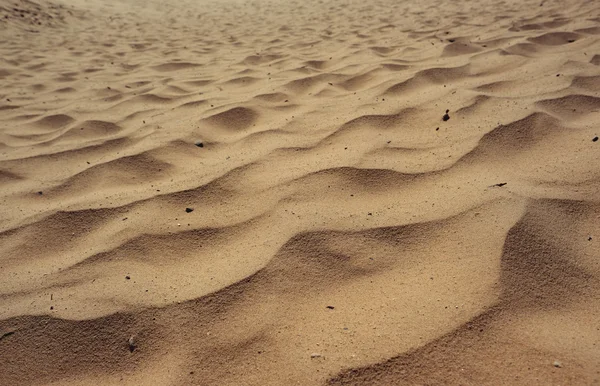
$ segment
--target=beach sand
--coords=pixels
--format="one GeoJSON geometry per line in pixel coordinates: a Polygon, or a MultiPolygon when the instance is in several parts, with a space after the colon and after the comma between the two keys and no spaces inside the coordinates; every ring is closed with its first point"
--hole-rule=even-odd
{"type": "Polygon", "coordinates": [[[0,0],[0,385],[600,385],[600,2],[579,0],[491,1],[226,0],[220,1],[0,0]]]}

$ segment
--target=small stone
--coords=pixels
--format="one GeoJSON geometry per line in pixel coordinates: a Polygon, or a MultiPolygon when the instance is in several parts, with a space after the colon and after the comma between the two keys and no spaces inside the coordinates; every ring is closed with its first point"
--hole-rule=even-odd
{"type": "Polygon", "coordinates": [[[588,241],[592,241],[592,236],[588,236],[588,241]]]}
{"type": "Polygon", "coordinates": [[[204,146],[203,142],[199,141],[195,142],[195,145],[198,147],[203,148],[204,146]]]}
{"type": "Polygon", "coordinates": [[[193,208],[189,208],[189,207],[185,209],[186,213],[190,213],[193,212],[194,209],[193,208]]]}
{"type": "Polygon", "coordinates": [[[446,112],[442,119],[444,120],[442,121],[448,121],[450,118],[449,113],[448,115],[449,111],[450,110],[446,110],[446,112]]]}
{"type": "Polygon", "coordinates": [[[318,353],[312,353],[311,356],[312,359],[319,358],[323,357],[322,356],[322,354],[318,353]]]}
{"type": "Polygon", "coordinates": [[[131,279],[129,275],[125,276],[126,280],[130,280],[131,279]]]}
{"type": "Polygon", "coordinates": [[[596,136],[592,139],[593,142],[597,142],[599,138],[600,137],[596,136]]]}
{"type": "Polygon", "coordinates": [[[39,194],[37,195],[43,195],[43,192],[41,191],[36,192],[39,194]]]}
{"type": "Polygon", "coordinates": [[[136,341],[134,336],[132,336],[128,339],[128,343],[129,351],[132,352],[137,348],[136,341]]]}
{"type": "Polygon", "coordinates": [[[329,306],[331,305],[325,307],[328,309],[332,310],[336,307],[332,306],[329,306]]]}
{"type": "Polygon", "coordinates": [[[562,367],[562,363],[561,362],[556,360],[556,361],[553,362],[553,366],[557,368],[561,368],[562,367]]]}

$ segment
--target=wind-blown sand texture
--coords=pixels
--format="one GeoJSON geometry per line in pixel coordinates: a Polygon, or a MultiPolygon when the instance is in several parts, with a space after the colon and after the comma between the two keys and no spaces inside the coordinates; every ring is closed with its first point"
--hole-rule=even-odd
{"type": "Polygon", "coordinates": [[[0,0],[0,385],[427,385],[600,385],[600,96],[600,2],[579,0],[509,1],[282,0],[222,1],[0,0]]]}

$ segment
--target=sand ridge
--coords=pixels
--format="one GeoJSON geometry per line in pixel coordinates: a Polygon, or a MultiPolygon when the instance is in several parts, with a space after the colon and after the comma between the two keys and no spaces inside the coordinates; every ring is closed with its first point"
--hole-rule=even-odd
{"type": "Polygon", "coordinates": [[[588,1],[413,2],[375,1],[183,1],[179,3],[89,0],[43,2],[0,0],[0,12],[0,354],[0,384],[270,385],[291,384],[593,384],[600,381],[600,331],[597,326],[600,298],[600,171],[598,167],[600,103],[600,6],[588,1]]]}

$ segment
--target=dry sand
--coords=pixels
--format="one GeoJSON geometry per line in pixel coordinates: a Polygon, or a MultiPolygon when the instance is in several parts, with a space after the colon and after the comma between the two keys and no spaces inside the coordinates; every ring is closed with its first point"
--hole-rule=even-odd
{"type": "Polygon", "coordinates": [[[380,385],[600,385],[600,107],[600,3],[582,0],[508,1],[282,0],[226,1],[0,0],[0,385],[318,385],[323,384],[380,385]]]}

